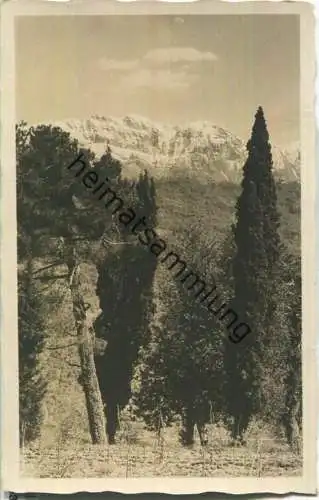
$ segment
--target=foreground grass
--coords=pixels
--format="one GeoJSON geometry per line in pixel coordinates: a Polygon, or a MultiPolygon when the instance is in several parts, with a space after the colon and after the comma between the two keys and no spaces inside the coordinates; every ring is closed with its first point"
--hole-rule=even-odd
{"type": "Polygon", "coordinates": [[[245,446],[235,447],[231,445],[224,428],[217,425],[209,426],[209,445],[204,448],[199,445],[198,438],[192,447],[182,447],[177,440],[178,429],[174,427],[165,429],[160,436],[145,430],[141,422],[132,422],[129,428],[121,428],[117,445],[93,446],[88,439],[70,439],[62,432],[59,439],[46,446],[39,442],[31,448],[26,448],[21,455],[21,473],[25,476],[48,478],[131,477],[180,476],[214,477],[267,476],[302,476],[302,458],[292,451],[281,439],[276,439],[265,432],[250,432],[245,446]]]}

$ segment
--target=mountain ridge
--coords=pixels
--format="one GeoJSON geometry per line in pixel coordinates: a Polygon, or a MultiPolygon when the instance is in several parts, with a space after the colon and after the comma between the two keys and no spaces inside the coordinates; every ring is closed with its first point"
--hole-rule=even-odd
{"type": "MultiPolygon", "coordinates": [[[[111,148],[113,156],[121,161],[123,166],[123,176],[130,178],[136,178],[146,168],[154,178],[164,178],[184,176],[190,177],[195,176],[205,182],[209,180],[216,182],[227,181],[239,183],[242,176],[242,168],[246,159],[246,142],[241,139],[231,132],[208,121],[199,121],[191,122],[185,126],[161,123],[136,115],[128,115],[120,118],[95,115],[87,119],[70,119],[52,122],[52,126],[59,126],[77,140],[82,147],[90,148],[98,158],[102,155],[108,144],[111,148]]],[[[283,181],[300,180],[300,154],[296,144],[292,151],[282,150],[276,146],[272,146],[274,170],[275,175],[283,181]]]]}

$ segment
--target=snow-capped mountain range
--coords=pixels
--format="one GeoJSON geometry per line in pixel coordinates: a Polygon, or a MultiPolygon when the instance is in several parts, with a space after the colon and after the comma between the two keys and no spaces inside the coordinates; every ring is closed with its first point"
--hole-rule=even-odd
{"type": "MultiPolygon", "coordinates": [[[[121,160],[123,167],[123,175],[130,178],[137,177],[139,173],[145,169],[155,178],[167,178],[178,175],[191,176],[196,175],[197,179],[205,182],[209,180],[217,182],[222,181],[232,181],[239,182],[242,175],[242,169],[246,156],[246,142],[238,138],[230,132],[207,121],[194,122],[184,126],[157,123],[145,118],[132,115],[121,118],[105,117],[95,115],[85,120],[71,119],[51,124],[60,127],[78,140],[81,146],[88,147],[98,156],[103,154],[108,143],[111,148],[113,156],[121,160]]],[[[274,168],[275,174],[283,180],[299,180],[300,170],[299,150],[295,144],[291,151],[283,151],[275,146],[272,147],[274,168]]]]}

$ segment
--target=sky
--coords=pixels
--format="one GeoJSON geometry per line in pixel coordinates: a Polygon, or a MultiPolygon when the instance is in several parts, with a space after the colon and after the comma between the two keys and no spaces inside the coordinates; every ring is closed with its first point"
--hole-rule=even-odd
{"type": "Polygon", "coordinates": [[[177,124],[206,120],[225,128],[244,139],[248,139],[256,110],[259,105],[263,106],[272,143],[285,147],[299,141],[299,15],[249,15],[240,15],[136,16],[45,16],[19,17],[16,22],[16,108],[17,120],[25,119],[28,123],[48,122],[73,118],[85,119],[95,114],[106,116],[140,115],[156,121],[177,124]]]}

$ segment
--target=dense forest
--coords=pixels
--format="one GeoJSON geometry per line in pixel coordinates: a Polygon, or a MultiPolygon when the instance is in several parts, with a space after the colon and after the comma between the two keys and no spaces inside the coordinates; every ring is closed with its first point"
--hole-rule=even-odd
{"type": "Polygon", "coordinates": [[[100,158],[60,128],[49,125],[30,127],[23,121],[16,126],[18,241],[20,443],[24,450],[48,439],[51,427],[57,426],[69,398],[73,405],[67,417],[77,426],[76,400],[81,396],[85,409],[84,418],[92,444],[107,446],[120,443],[124,421],[135,422],[162,438],[164,429],[172,429],[181,448],[193,446],[197,432],[201,448],[210,447],[209,426],[220,425],[226,432],[231,446],[246,447],[250,427],[257,422],[270,428],[273,436],[284,439],[292,451],[300,453],[302,424],[301,355],[300,184],[275,180],[269,136],[263,110],[258,108],[255,117],[240,185],[230,182],[202,182],[180,176],[155,181],[146,170],[135,180],[123,177],[121,162],[113,157],[111,143],[100,158]],[[220,297],[210,297],[210,307],[204,307],[160,261],[155,248],[160,239],[168,243],[200,276],[215,277],[220,297]],[[143,244],[125,223],[124,209],[106,203],[100,192],[95,194],[83,176],[68,168],[80,155],[95,179],[107,179],[114,192],[157,232],[143,244]],[[229,339],[239,321],[229,326],[220,320],[227,304],[249,325],[251,332],[237,344],[229,339]]]}

